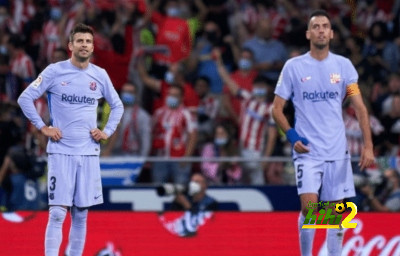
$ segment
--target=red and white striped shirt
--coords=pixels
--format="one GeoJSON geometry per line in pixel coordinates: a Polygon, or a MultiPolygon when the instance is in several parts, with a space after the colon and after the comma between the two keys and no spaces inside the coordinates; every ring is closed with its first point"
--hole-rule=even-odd
{"type": "Polygon", "coordinates": [[[179,157],[184,156],[189,133],[194,132],[197,128],[197,124],[194,118],[187,109],[182,106],[175,109],[171,109],[166,106],[160,108],[154,113],[153,120],[153,143],[152,147],[157,156],[166,156],[179,157]]]}
{"type": "MultiPolygon", "coordinates": [[[[351,156],[360,156],[362,151],[363,145],[362,131],[359,125],[359,121],[351,114],[344,112],[343,117],[344,122],[345,126],[346,135],[349,151],[351,156]]],[[[374,116],[370,116],[370,124],[371,130],[374,135],[378,135],[384,131],[384,128],[378,119],[374,116]]]]}
{"type": "Polygon", "coordinates": [[[51,63],[53,53],[56,48],[61,46],[60,37],[60,32],[59,25],[54,22],[54,21],[50,20],[44,25],[42,34],[41,43],[41,52],[42,58],[43,56],[47,63],[51,63]]]}
{"type": "Polygon", "coordinates": [[[198,114],[203,114],[207,116],[211,119],[215,119],[217,116],[220,104],[220,100],[212,95],[208,95],[201,99],[198,107],[198,114]]]}
{"type": "Polygon", "coordinates": [[[11,68],[11,72],[22,79],[23,79],[25,86],[26,87],[29,83],[33,81],[33,80],[36,76],[35,67],[34,69],[34,64],[30,56],[23,52],[19,52],[16,57],[11,60],[10,64],[11,68]]]}
{"type": "Polygon", "coordinates": [[[242,98],[242,102],[240,118],[240,144],[243,149],[247,149],[260,151],[263,150],[267,127],[270,125],[275,125],[274,121],[271,114],[271,108],[272,104],[268,104],[267,102],[260,102],[254,99],[249,92],[244,90],[240,90],[240,97],[242,98]]]}
{"type": "Polygon", "coordinates": [[[14,24],[15,24],[18,31],[19,32],[23,31],[23,27],[27,22],[33,18],[36,13],[36,8],[33,2],[34,1],[24,0],[14,0],[12,4],[13,14],[13,18],[14,24]]]}

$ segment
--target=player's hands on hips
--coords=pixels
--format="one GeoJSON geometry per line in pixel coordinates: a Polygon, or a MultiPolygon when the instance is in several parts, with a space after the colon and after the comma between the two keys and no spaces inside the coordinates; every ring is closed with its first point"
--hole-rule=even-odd
{"type": "Polygon", "coordinates": [[[93,139],[98,142],[101,140],[107,140],[108,138],[107,134],[104,133],[104,132],[97,128],[93,129],[90,132],[93,139]]]}
{"type": "Polygon", "coordinates": [[[368,147],[364,147],[362,150],[359,164],[358,164],[361,170],[366,169],[364,168],[368,167],[373,164],[375,160],[374,158],[373,149],[368,147]]]}
{"type": "Polygon", "coordinates": [[[307,148],[306,144],[305,146],[301,140],[299,140],[295,142],[294,146],[294,150],[298,153],[308,153],[310,150],[308,146],[307,148]]]}
{"type": "Polygon", "coordinates": [[[62,134],[59,128],[54,127],[50,126],[45,126],[40,129],[40,130],[42,133],[44,135],[54,141],[58,141],[62,138],[62,134]]]}

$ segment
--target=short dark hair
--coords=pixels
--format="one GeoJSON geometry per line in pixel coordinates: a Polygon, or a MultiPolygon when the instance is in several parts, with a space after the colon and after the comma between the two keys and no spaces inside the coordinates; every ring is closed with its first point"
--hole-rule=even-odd
{"type": "Polygon", "coordinates": [[[273,81],[261,75],[259,75],[253,80],[253,84],[261,84],[259,83],[266,85],[266,86],[275,84],[273,82],[273,81]]]}
{"type": "Polygon", "coordinates": [[[94,35],[93,29],[89,26],[86,25],[82,23],[78,23],[71,31],[70,33],[69,40],[71,43],[73,40],[73,38],[76,33],[90,33],[93,37],[94,35]]]}
{"type": "Polygon", "coordinates": [[[331,21],[329,14],[324,10],[320,9],[318,10],[316,10],[311,13],[308,20],[308,27],[310,23],[310,22],[313,17],[322,16],[326,17],[329,21],[330,23],[331,21]]]}
{"type": "Polygon", "coordinates": [[[254,51],[251,49],[247,47],[243,47],[241,50],[241,52],[249,52],[252,56],[253,58],[254,56],[254,51]]]}
{"type": "Polygon", "coordinates": [[[169,89],[176,89],[180,91],[181,97],[185,96],[184,95],[184,90],[181,86],[175,85],[171,85],[170,84],[169,89]]]}
{"type": "Polygon", "coordinates": [[[200,76],[196,78],[196,81],[200,80],[206,82],[207,85],[210,86],[210,79],[206,76],[200,76]]]}

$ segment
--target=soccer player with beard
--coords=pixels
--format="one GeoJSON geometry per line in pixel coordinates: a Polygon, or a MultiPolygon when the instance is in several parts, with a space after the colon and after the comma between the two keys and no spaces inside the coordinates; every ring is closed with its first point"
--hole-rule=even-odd
{"type": "MultiPolygon", "coordinates": [[[[316,204],[319,200],[340,203],[346,198],[355,196],[355,192],[350,158],[345,135],[345,129],[342,114],[342,102],[347,96],[354,106],[363,136],[363,148],[359,164],[361,170],[374,163],[373,148],[367,110],[365,106],[357,84],[358,75],[350,60],[330,52],[329,43],[333,36],[333,32],[328,14],[324,11],[319,10],[312,13],[309,20],[306,36],[310,43],[310,51],[302,55],[288,60],[284,66],[276,86],[272,112],[275,121],[284,131],[293,148],[293,159],[296,172],[296,181],[301,203],[301,212],[299,218],[299,234],[301,255],[312,255],[312,246],[315,229],[301,229],[308,211],[307,206],[309,202],[316,204]],[[284,107],[287,100],[292,100],[295,110],[295,123],[292,129],[283,111],[284,107]]],[[[343,229],[327,229],[327,245],[329,255],[341,255],[343,236],[343,229]]]]}
{"type": "Polygon", "coordinates": [[[45,256],[58,255],[62,237],[62,226],[69,207],[71,212],[71,226],[69,236],[69,250],[68,255],[82,255],[86,237],[86,227],[88,207],[103,203],[99,160],[100,148],[100,140],[106,140],[114,133],[123,113],[123,105],[105,70],[89,62],[94,49],[93,30],[84,24],[77,24],[71,31],[68,47],[72,54],[70,59],[51,64],[43,70],[36,80],[32,82],[20,96],[18,102],[27,118],[49,139],[47,147],[48,159],[48,182],[49,206],[49,217],[45,237],[45,256]],[[103,130],[97,129],[97,112],[98,100],[104,97],[111,107],[111,111],[108,122],[103,130]],[[48,103],[50,115],[50,126],[46,125],[36,111],[33,102],[41,96],[46,91],[48,95],[48,103]]]}

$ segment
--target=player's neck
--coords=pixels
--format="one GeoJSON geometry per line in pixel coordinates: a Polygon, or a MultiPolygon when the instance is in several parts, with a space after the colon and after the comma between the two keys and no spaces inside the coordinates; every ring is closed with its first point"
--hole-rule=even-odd
{"type": "Polygon", "coordinates": [[[327,47],[322,49],[318,49],[318,48],[312,46],[310,49],[310,55],[315,59],[319,60],[319,61],[323,60],[328,57],[329,53],[329,48],[327,47]]]}
{"type": "Polygon", "coordinates": [[[86,69],[88,67],[89,63],[89,58],[87,61],[81,62],[77,60],[77,59],[72,56],[70,59],[71,64],[75,66],[80,69],[86,69]]]}

